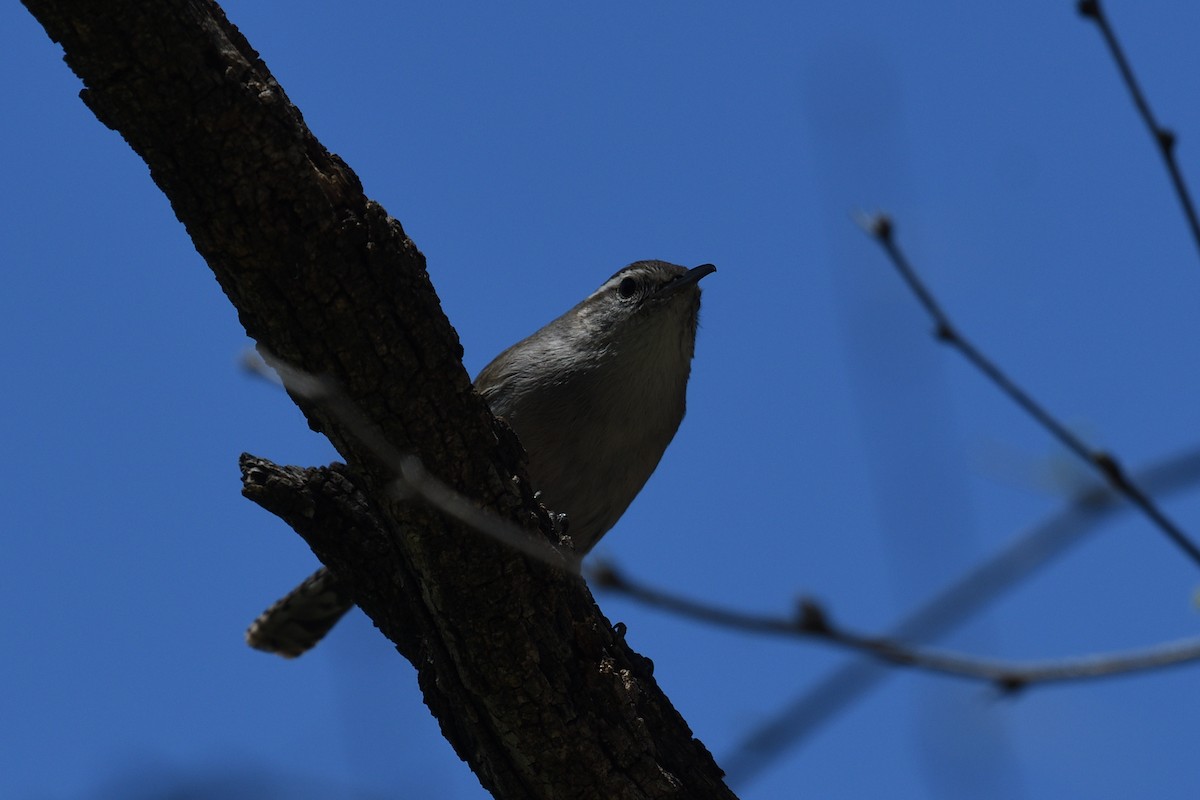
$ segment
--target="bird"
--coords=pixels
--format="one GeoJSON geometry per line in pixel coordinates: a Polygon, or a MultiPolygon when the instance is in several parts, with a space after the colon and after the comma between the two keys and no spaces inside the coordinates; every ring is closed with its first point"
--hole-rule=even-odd
{"type": "MultiPolygon", "coordinates": [[[[526,451],[528,474],[542,504],[562,519],[578,556],[586,555],[618,521],[654,471],[683,419],[699,320],[700,280],[717,270],[711,263],[689,268],[658,260],[643,260],[623,267],[567,312],[497,355],[477,376],[473,385],[495,415],[511,426],[526,451]]],[[[323,566],[264,612],[249,626],[244,637],[252,648],[295,659],[318,643],[354,604],[343,582],[323,566]]]]}

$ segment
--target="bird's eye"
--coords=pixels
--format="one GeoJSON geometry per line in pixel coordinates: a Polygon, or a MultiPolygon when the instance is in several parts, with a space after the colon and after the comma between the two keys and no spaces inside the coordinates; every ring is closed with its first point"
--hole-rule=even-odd
{"type": "Polygon", "coordinates": [[[617,288],[618,293],[621,297],[626,299],[630,298],[635,294],[637,287],[637,281],[631,277],[625,277],[619,284],[617,288]]]}

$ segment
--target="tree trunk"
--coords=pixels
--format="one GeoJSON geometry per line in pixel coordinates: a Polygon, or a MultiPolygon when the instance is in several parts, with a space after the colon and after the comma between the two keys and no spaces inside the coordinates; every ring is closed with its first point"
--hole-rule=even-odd
{"type": "MultiPolygon", "coordinates": [[[[101,122],[119,132],[144,161],[258,345],[288,364],[336,384],[393,448],[417,454],[430,472],[492,512],[552,537],[551,525],[524,478],[519,449],[471,388],[455,332],[442,312],[421,255],[397,221],[365,196],[354,172],[318,142],[258,56],[217,5],[196,0],[24,1],[27,7],[65,51],[67,63],[84,82],[83,99],[101,122]]],[[[396,476],[326,405],[295,397],[313,428],[326,434],[351,467],[297,470],[246,459],[247,493],[291,522],[325,564],[350,584],[360,606],[416,667],[424,697],[446,737],[493,795],[504,798],[729,798],[721,772],[654,682],[646,661],[629,649],[599,612],[585,586],[570,573],[527,559],[417,503],[400,501],[383,490],[396,476]]]]}

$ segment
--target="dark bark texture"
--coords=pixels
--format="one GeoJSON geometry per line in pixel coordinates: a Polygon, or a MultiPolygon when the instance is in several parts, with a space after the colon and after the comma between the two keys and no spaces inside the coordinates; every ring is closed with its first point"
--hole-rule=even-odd
{"type": "MultiPolygon", "coordinates": [[[[261,347],[294,367],[335,382],[394,448],[418,454],[430,472],[495,513],[552,537],[549,521],[523,478],[518,449],[470,387],[456,334],[441,310],[420,252],[383,208],[366,198],[354,172],[316,140],[257,54],[215,4],[193,0],[24,0],[84,83],[82,98],[102,123],[117,131],[142,158],[234,306],[245,329],[261,347]]],[[[417,668],[421,688],[446,737],[488,790],[501,798],[732,798],[711,758],[657,687],[643,659],[627,649],[576,577],[523,558],[417,504],[401,502],[381,491],[394,475],[323,406],[296,398],[313,428],[326,434],[352,467],[304,470],[245,460],[247,493],[293,524],[324,564],[350,583],[361,607],[417,668]]]]}

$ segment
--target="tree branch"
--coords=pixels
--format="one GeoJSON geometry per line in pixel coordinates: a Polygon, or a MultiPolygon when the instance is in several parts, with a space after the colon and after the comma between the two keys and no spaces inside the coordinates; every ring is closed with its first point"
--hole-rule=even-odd
{"type": "MultiPolygon", "coordinates": [[[[1062,509],[1021,534],[1003,548],[963,574],[908,613],[886,633],[888,638],[924,644],[950,634],[1018,585],[1048,567],[1091,536],[1115,514],[1133,508],[1105,485],[1097,484],[1076,494],[1062,509]]],[[[741,787],[789,748],[795,747],[891,673],[882,662],[857,660],[836,669],[783,704],[778,712],[760,724],[723,758],[731,785],[741,787]]],[[[1200,482],[1200,448],[1192,448],[1178,455],[1160,460],[1136,474],[1137,483],[1161,497],[1195,488],[1200,482]]]]}
{"type": "MultiPolygon", "coordinates": [[[[82,0],[26,0],[25,5],[65,50],[67,63],[84,82],[83,100],[102,122],[120,133],[142,158],[258,345],[300,370],[335,382],[396,450],[415,454],[442,482],[500,516],[554,537],[550,521],[533,497],[508,430],[496,424],[461,366],[461,346],[441,309],[421,255],[397,221],[364,195],[354,171],[319,144],[255,51],[215,4],[196,0],[86,2],[82,0]]],[[[497,797],[568,798],[731,797],[714,762],[659,690],[643,663],[613,631],[579,581],[516,554],[424,507],[402,503],[382,492],[394,475],[327,410],[293,395],[313,428],[326,434],[350,466],[379,524],[354,526],[348,535],[316,526],[308,533],[315,554],[341,578],[349,579],[362,608],[415,666],[425,698],[446,737],[497,797]]]]}
{"type": "Polygon", "coordinates": [[[1077,9],[1082,16],[1095,22],[1102,35],[1140,116],[1148,130],[1161,156],[1195,245],[1200,249],[1200,222],[1191,195],[1177,161],[1175,153],[1177,138],[1173,131],[1161,125],[1155,117],[1099,0],[1080,0],[1077,4],[1077,9]]]}
{"type": "Polygon", "coordinates": [[[859,220],[862,226],[884,250],[895,269],[934,322],[934,335],[937,340],[955,349],[1015,403],[1071,452],[1094,469],[1113,489],[1131,502],[1180,550],[1196,565],[1200,567],[1200,548],[1129,475],[1118,459],[1112,453],[1093,449],[1035,400],[958,330],[911,265],[896,241],[893,222],[886,214],[876,214],[859,220]]]}
{"type": "Polygon", "coordinates": [[[1020,662],[985,659],[940,649],[927,648],[889,638],[865,635],[834,623],[822,607],[811,601],[803,601],[794,616],[778,616],[737,611],[674,594],[631,579],[611,565],[602,565],[590,573],[597,586],[626,596],[644,604],[699,621],[744,632],[771,634],[822,641],[883,660],[895,666],[910,667],[932,673],[987,682],[1004,692],[1011,693],[1036,684],[1108,677],[1163,668],[1200,660],[1200,638],[1181,639],[1134,651],[1037,662],[1020,662]]]}

